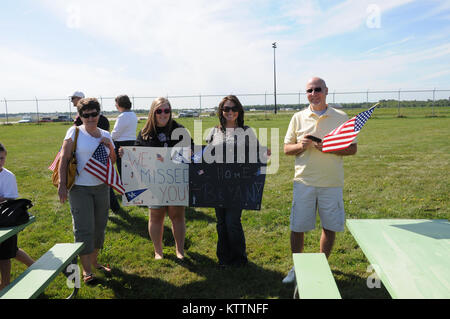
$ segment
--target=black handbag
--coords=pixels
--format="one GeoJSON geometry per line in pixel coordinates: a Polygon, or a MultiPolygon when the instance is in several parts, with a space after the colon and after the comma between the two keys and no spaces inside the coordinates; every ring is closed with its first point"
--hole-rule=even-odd
{"type": "Polygon", "coordinates": [[[7,200],[0,203],[0,227],[6,227],[17,226],[25,223],[29,221],[30,215],[27,210],[33,206],[31,201],[27,199],[16,199],[14,200],[7,200]]]}

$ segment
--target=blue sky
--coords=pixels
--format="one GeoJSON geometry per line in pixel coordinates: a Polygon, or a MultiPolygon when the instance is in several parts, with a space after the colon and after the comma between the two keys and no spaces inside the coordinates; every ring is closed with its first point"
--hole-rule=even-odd
{"type": "MultiPolygon", "coordinates": [[[[306,81],[316,75],[325,78],[330,91],[434,89],[450,89],[450,2],[445,0],[402,0],[380,1],[351,0],[343,1],[305,0],[298,1],[208,0],[175,1],[133,0],[77,0],[19,0],[2,2],[0,13],[0,58],[1,64],[0,99],[65,98],[75,90],[81,90],[90,96],[112,97],[121,94],[141,96],[233,94],[273,92],[273,50],[270,44],[276,40],[277,92],[303,92],[306,81]]],[[[218,101],[203,102],[214,104],[218,101]]]]}

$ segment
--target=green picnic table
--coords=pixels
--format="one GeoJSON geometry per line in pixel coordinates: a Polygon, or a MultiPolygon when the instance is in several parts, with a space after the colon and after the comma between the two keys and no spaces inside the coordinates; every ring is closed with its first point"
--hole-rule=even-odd
{"type": "MultiPolygon", "coordinates": [[[[0,299],[24,299],[37,298],[60,272],[64,272],[69,264],[76,261],[76,257],[80,252],[85,244],[82,243],[57,243],[34,263],[28,268],[11,283],[6,287],[0,291],[0,299]]],[[[31,215],[27,223],[17,226],[0,228],[0,243],[21,231],[26,227],[35,221],[35,217],[31,215]]],[[[69,298],[75,298],[80,286],[74,285],[74,289],[69,298]]]]}
{"type": "Polygon", "coordinates": [[[388,291],[393,298],[425,299],[450,298],[450,222],[446,220],[406,219],[348,219],[347,226],[388,291]]]}
{"type": "Polygon", "coordinates": [[[0,228],[0,243],[11,237],[21,231],[26,227],[32,223],[35,222],[35,216],[33,216],[31,215],[29,220],[27,223],[17,226],[6,227],[0,228]]]}

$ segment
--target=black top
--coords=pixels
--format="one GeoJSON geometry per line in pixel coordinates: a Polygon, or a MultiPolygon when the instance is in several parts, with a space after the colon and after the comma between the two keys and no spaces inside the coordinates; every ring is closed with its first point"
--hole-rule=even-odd
{"type": "Polygon", "coordinates": [[[144,139],[142,136],[142,131],[139,132],[137,138],[135,142],[135,146],[163,147],[173,147],[177,145],[187,147],[193,144],[192,137],[189,144],[185,145],[177,144],[183,141],[183,137],[190,136],[189,132],[180,124],[173,120],[172,123],[172,127],[170,131],[167,130],[167,127],[157,127],[155,133],[147,138],[149,139],[144,139]],[[174,137],[179,139],[171,139],[172,132],[178,128],[184,129],[184,135],[174,136],[174,137]]]}
{"type": "MultiPolygon", "coordinates": [[[[108,119],[104,116],[100,114],[99,120],[97,126],[98,127],[104,130],[109,131],[110,127],[110,124],[108,119]]],[[[74,123],[76,126],[79,126],[83,124],[81,119],[79,115],[78,115],[75,120],[74,123]]]]}

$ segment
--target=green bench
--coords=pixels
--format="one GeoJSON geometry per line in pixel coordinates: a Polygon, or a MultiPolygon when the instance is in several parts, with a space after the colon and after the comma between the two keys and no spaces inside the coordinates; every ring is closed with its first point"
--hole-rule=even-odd
{"type": "Polygon", "coordinates": [[[27,223],[18,226],[4,227],[0,228],[0,243],[11,237],[21,231],[26,227],[32,223],[35,222],[35,216],[31,215],[27,223]]]}
{"type": "Polygon", "coordinates": [[[296,284],[294,295],[294,300],[298,294],[299,299],[341,299],[341,297],[327,260],[325,254],[321,253],[294,253],[293,258],[295,270],[296,284]]]}
{"type": "MultiPolygon", "coordinates": [[[[82,249],[84,245],[83,243],[60,243],[55,245],[10,284],[0,292],[0,299],[26,299],[35,298],[39,296],[56,276],[61,272],[65,272],[67,267],[76,257],[82,249]]],[[[78,290],[76,283],[74,286],[74,290],[68,298],[74,298],[78,290]]],[[[71,275],[66,272],[66,276],[71,275]]]]}

